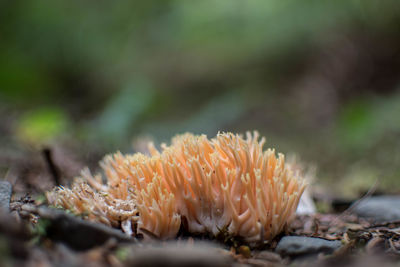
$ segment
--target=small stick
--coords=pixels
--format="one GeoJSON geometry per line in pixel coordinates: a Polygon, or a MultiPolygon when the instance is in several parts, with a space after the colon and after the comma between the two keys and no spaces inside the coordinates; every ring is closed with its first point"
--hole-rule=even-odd
{"type": "Polygon", "coordinates": [[[396,228],[396,226],[400,226],[400,220],[393,220],[395,221],[390,221],[379,223],[375,223],[365,228],[366,229],[371,229],[375,228],[384,227],[391,229],[392,229],[392,227],[389,227],[393,225],[393,229],[394,228],[396,228]]]}
{"type": "Polygon", "coordinates": [[[334,225],[338,220],[342,218],[346,215],[351,214],[352,212],[355,208],[357,206],[362,202],[370,197],[376,190],[378,186],[379,182],[379,181],[377,178],[374,183],[370,188],[366,194],[361,198],[356,201],[347,209],[341,214],[334,219],[329,225],[334,225]]]}
{"type": "Polygon", "coordinates": [[[61,184],[59,171],[53,160],[51,150],[48,148],[44,148],[42,152],[43,152],[44,157],[48,167],[49,171],[51,174],[55,182],[56,186],[62,185],[61,184]]]}

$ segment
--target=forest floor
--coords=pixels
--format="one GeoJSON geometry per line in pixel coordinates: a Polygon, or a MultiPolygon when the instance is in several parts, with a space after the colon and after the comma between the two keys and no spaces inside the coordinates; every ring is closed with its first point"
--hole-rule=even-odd
{"type": "Polygon", "coordinates": [[[48,151],[42,151],[41,156],[27,155],[14,155],[7,160],[16,162],[0,184],[0,255],[2,266],[282,266],[286,265],[297,266],[373,266],[380,265],[397,266],[400,262],[400,198],[396,196],[373,196],[372,192],[360,201],[335,199],[327,201],[317,196],[313,196],[317,206],[324,206],[323,210],[328,211],[304,215],[297,215],[284,232],[272,241],[255,247],[250,247],[243,243],[230,240],[217,240],[207,237],[193,237],[181,234],[177,239],[165,242],[155,240],[145,241],[138,237],[129,237],[121,231],[81,219],[67,212],[48,207],[43,193],[52,188],[55,184],[64,183],[69,171],[81,168],[81,165],[66,157],[67,153],[48,151]]]}

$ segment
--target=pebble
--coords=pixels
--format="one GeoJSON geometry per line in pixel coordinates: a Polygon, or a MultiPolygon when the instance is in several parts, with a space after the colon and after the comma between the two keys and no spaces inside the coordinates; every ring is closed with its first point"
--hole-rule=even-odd
{"type": "Polygon", "coordinates": [[[10,202],[12,191],[12,187],[10,183],[6,181],[0,181],[0,209],[4,210],[9,211],[10,202]]]}
{"type": "Polygon", "coordinates": [[[341,242],[337,240],[332,241],[319,238],[299,236],[286,236],[281,239],[276,248],[276,252],[283,256],[288,256],[292,257],[312,255],[320,253],[329,254],[333,253],[335,250],[341,247],[341,242]]]}
{"type": "Polygon", "coordinates": [[[375,196],[362,201],[354,206],[353,212],[359,216],[379,223],[384,222],[396,221],[400,220],[400,196],[375,196]]]}

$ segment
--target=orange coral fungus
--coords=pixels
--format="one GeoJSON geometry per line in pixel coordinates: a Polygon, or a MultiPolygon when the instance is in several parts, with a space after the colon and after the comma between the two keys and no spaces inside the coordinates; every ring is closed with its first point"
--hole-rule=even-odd
{"type": "Polygon", "coordinates": [[[137,224],[137,232],[149,233],[162,239],[173,238],[177,233],[181,224],[181,218],[185,218],[187,230],[193,233],[210,233],[217,235],[223,228],[229,235],[242,238],[248,242],[256,242],[262,240],[270,240],[281,232],[295,211],[305,186],[304,180],[286,163],[282,154],[275,155],[275,151],[270,149],[263,151],[264,139],[258,140],[258,133],[247,133],[246,138],[229,133],[219,133],[215,138],[210,140],[204,135],[185,134],[173,138],[170,146],[162,145],[160,152],[150,143],[149,148],[151,157],[139,153],[125,156],[120,153],[106,157],[102,164],[107,180],[107,185],[101,184],[101,177],[92,177],[87,170],[83,175],[88,184],[80,182],[75,185],[72,190],[61,188],[48,194],[49,203],[80,212],[87,210],[91,219],[114,225],[118,220],[123,223],[123,230],[130,233],[127,225],[137,224]]]}

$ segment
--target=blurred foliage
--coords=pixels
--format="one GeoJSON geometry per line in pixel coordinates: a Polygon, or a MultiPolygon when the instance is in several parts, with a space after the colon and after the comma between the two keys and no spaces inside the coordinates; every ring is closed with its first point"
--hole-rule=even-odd
{"type": "Polygon", "coordinates": [[[386,134],[400,132],[400,92],[389,97],[371,97],[367,99],[357,99],[343,107],[343,110],[338,119],[338,124],[339,136],[343,142],[343,146],[349,149],[356,149],[365,153],[365,149],[369,148],[378,140],[383,137],[384,139],[386,134]]]}
{"type": "Polygon", "coordinates": [[[19,120],[16,129],[16,136],[23,142],[30,145],[39,147],[48,144],[52,140],[56,138],[61,136],[68,128],[68,120],[65,113],[61,110],[57,108],[40,108],[33,111],[29,113],[23,114],[19,120]]]}
{"type": "Polygon", "coordinates": [[[256,129],[268,137],[268,144],[284,152],[295,152],[320,166],[319,177],[339,187],[353,177],[364,177],[366,172],[385,180],[388,185],[400,180],[400,94],[399,90],[400,54],[400,4],[394,0],[381,2],[352,0],[328,1],[230,1],[208,0],[194,2],[181,0],[113,2],[106,1],[86,2],[58,2],[43,0],[29,2],[16,0],[0,2],[0,117],[4,122],[0,127],[1,136],[16,136],[19,142],[36,146],[51,142],[66,142],[83,155],[96,150],[94,157],[116,150],[131,151],[131,140],[139,136],[150,136],[161,142],[180,132],[189,131],[214,135],[220,130],[239,132],[256,129]]]}

